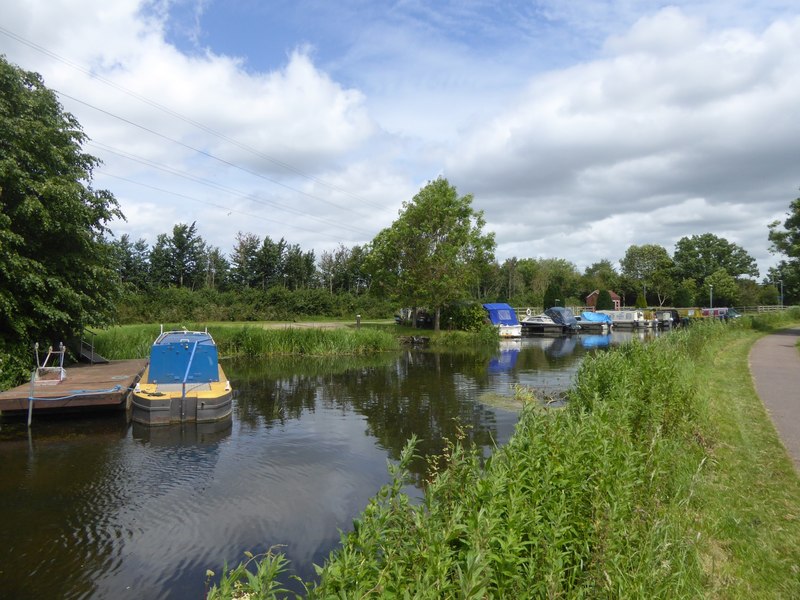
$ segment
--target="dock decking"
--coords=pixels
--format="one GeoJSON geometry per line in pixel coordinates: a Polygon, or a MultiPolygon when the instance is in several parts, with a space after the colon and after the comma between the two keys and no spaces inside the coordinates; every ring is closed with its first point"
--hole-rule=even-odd
{"type": "Polygon", "coordinates": [[[35,383],[32,395],[30,382],[0,393],[0,411],[4,414],[17,414],[28,411],[28,398],[34,397],[33,412],[37,413],[61,410],[103,408],[126,408],[131,391],[141,376],[147,361],[142,359],[138,360],[111,361],[105,364],[67,366],[65,379],[57,383],[51,381],[35,383]]]}

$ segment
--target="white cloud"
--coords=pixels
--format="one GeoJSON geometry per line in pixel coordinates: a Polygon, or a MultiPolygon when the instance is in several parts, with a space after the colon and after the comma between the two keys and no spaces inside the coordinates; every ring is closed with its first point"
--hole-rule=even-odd
{"type": "Polygon", "coordinates": [[[709,231],[741,244],[764,266],[768,261],[765,223],[781,217],[798,186],[796,168],[800,161],[800,19],[796,8],[778,0],[755,7],[742,0],[725,4],[676,2],[676,7],[659,10],[660,2],[536,3],[512,2],[501,8],[491,3],[426,5],[412,2],[386,8],[345,4],[336,9],[346,26],[339,33],[329,11],[304,15],[293,51],[266,61],[279,67],[258,71],[251,57],[227,55],[210,47],[187,53],[168,42],[168,31],[184,26],[196,42],[203,39],[205,0],[195,3],[184,25],[174,23],[171,2],[33,0],[5,9],[1,27],[39,46],[39,50],[0,33],[0,52],[24,68],[39,71],[95,142],[87,149],[105,160],[97,180],[116,193],[130,221],[114,230],[152,241],[176,222],[197,221],[201,236],[228,252],[238,230],[281,238],[316,251],[368,241],[426,181],[443,172],[462,193],[473,193],[499,243],[498,257],[556,255],[585,266],[601,258],[618,259],[630,243],[659,243],[670,249],[678,237],[709,231]],[[175,112],[167,113],[113,86],[126,88],[175,112]],[[130,184],[103,174],[128,178],[172,193],[130,184]],[[333,34],[342,44],[335,55],[328,52],[333,34]],[[313,49],[315,31],[327,42],[313,49]],[[91,69],[95,79],[70,65],[91,69]],[[175,171],[190,173],[192,180],[176,177],[175,171]]]}
{"type": "MultiPolygon", "coordinates": [[[[590,264],[596,258],[620,257],[630,243],[660,243],[668,247],[680,236],[725,229],[731,240],[741,243],[764,263],[766,256],[766,224],[777,206],[787,203],[797,181],[789,162],[797,164],[800,133],[800,81],[790,73],[800,72],[800,19],[776,23],[758,35],[741,30],[708,31],[701,21],[672,8],[640,20],[626,35],[614,37],[607,45],[605,57],[533,78],[514,109],[496,116],[490,123],[472,132],[449,158],[447,170],[462,188],[474,191],[480,205],[493,212],[506,208],[508,215],[493,218],[499,232],[510,222],[529,219],[528,238],[551,254],[590,264]],[[577,239],[597,240],[595,223],[607,221],[610,212],[614,233],[592,249],[603,254],[592,255],[579,243],[572,244],[550,232],[570,225],[577,239]],[[676,210],[698,198],[714,211],[690,213],[676,226],[653,218],[659,211],[676,210]],[[650,239],[641,239],[642,225],[646,223],[650,239]]],[[[527,235],[515,228],[517,238],[527,235]]]]}

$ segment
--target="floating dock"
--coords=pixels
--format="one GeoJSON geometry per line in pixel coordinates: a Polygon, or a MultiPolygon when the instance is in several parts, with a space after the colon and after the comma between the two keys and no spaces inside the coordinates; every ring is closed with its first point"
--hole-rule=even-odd
{"type": "Polygon", "coordinates": [[[68,411],[102,409],[111,410],[118,409],[123,410],[128,408],[131,390],[139,380],[147,363],[145,359],[135,360],[113,361],[103,364],[86,365],[81,364],[65,368],[66,377],[61,381],[45,380],[30,382],[0,393],[0,411],[4,416],[30,414],[29,409],[37,414],[68,411]]]}

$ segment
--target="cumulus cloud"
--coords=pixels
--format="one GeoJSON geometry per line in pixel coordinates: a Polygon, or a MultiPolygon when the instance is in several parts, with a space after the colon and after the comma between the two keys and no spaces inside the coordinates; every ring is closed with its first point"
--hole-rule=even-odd
{"type": "MultiPolygon", "coordinates": [[[[661,243],[668,247],[681,236],[724,229],[731,238],[766,260],[766,224],[796,186],[796,174],[789,164],[797,164],[800,127],[800,82],[790,74],[800,70],[800,20],[779,21],[757,34],[738,29],[709,31],[703,21],[673,8],[642,18],[625,34],[609,39],[602,58],[532,78],[516,106],[469,134],[448,161],[447,171],[466,188],[474,192],[489,213],[513,207],[506,217],[493,219],[499,232],[525,214],[531,218],[527,233],[515,228],[515,238],[529,237],[533,245],[560,256],[567,241],[555,238],[564,226],[573,227],[573,237],[597,240],[595,224],[607,222],[615,234],[594,247],[601,257],[620,257],[630,243],[661,243]],[[673,213],[688,211],[676,227],[654,216],[673,213]],[[700,211],[690,209],[698,201],[714,210],[700,211]],[[654,221],[646,235],[641,225],[654,221]],[[729,216],[745,217],[732,222],[729,216]]],[[[594,258],[577,245],[568,254],[588,265],[594,258]]]]}

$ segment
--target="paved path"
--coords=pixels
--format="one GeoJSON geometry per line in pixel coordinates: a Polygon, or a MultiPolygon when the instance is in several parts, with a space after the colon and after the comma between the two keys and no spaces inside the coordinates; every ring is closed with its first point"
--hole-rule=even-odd
{"type": "Polygon", "coordinates": [[[800,472],[800,350],[796,347],[800,334],[799,326],[768,335],[758,340],[752,348],[749,357],[750,369],[758,395],[764,404],[797,471],[800,472]]]}

